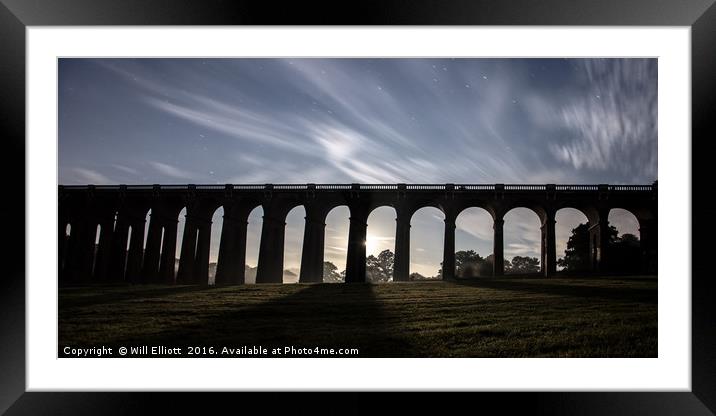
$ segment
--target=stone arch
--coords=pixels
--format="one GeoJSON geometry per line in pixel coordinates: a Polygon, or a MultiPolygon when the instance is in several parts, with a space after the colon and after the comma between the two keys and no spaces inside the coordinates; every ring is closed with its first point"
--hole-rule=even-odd
{"type": "Polygon", "coordinates": [[[366,251],[366,281],[393,281],[393,270],[374,270],[369,261],[370,256],[377,258],[382,251],[388,250],[392,253],[394,258],[396,251],[396,227],[397,211],[391,204],[383,204],[372,208],[369,212],[367,218],[366,251]],[[386,272],[388,275],[382,275],[380,271],[386,272]]]}
{"type": "Polygon", "coordinates": [[[458,211],[455,222],[456,226],[455,232],[456,276],[461,277],[492,276],[494,272],[494,256],[493,252],[494,244],[494,216],[490,211],[480,206],[466,206],[458,211]],[[477,255],[475,259],[465,261],[464,256],[458,256],[458,253],[465,254],[470,251],[474,251],[477,255]]]}
{"type": "Polygon", "coordinates": [[[613,207],[609,209],[607,216],[610,232],[610,237],[608,241],[606,262],[605,266],[607,271],[618,274],[637,274],[643,269],[643,262],[639,259],[644,255],[641,240],[641,225],[638,215],[631,210],[619,207],[613,207]],[[611,232],[612,228],[616,229],[616,236],[612,236],[611,232]]]}
{"type": "MultiPolygon", "coordinates": [[[[215,280],[218,261],[220,246],[220,239],[224,225],[225,215],[224,205],[218,205],[211,214],[211,223],[209,228],[208,226],[209,239],[207,284],[213,285],[217,282],[215,280]]],[[[199,238],[201,238],[201,230],[200,232],[199,238]]]]}
{"type": "Polygon", "coordinates": [[[535,257],[538,259],[538,267],[541,268],[542,263],[541,259],[542,257],[541,240],[542,242],[541,228],[543,223],[546,218],[546,211],[537,209],[533,206],[512,205],[505,213],[503,217],[504,223],[504,232],[505,274],[532,274],[540,271],[534,269],[534,264],[521,264],[517,266],[513,264],[517,256],[519,261],[526,257],[531,259],[535,257]]]}
{"type": "Polygon", "coordinates": [[[556,244],[557,270],[560,271],[583,273],[588,271],[590,267],[590,251],[589,232],[590,220],[584,210],[568,206],[562,206],[555,212],[556,230],[556,244]],[[573,243],[573,247],[569,250],[569,254],[566,254],[568,241],[576,231],[573,243]],[[578,237],[582,235],[585,237],[580,241],[578,237]],[[565,263],[565,256],[568,256],[568,263],[565,263]]]}
{"type": "Polygon", "coordinates": [[[245,279],[245,283],[256,283],[256,275],[258,267],[258,263],[259,251],[262,237],[261,232],[263,225],[264,209],[263,205],[259,204],[250,209],[247,219],[247,233],[245,251],[245,279]]]}
{"type": "Polygon", "coordinates": [[[443,251],[445,228],[445,213],[442,208],[436,204],[421,204],[417,209],[413,210],[410,216],[410,240],[409,269],[411,275],[414,279],[419,276],[414,275],[415,272],[426,278],[442,275],[441,269],[443,260],[443,251]],[[431,242],[429,246],[424,243],[431,242]]]}
{"type": "Polygon", "coordinates": [[[370,210],[367,217],[368,223],[368,234],[366,243],[367,249],[367,254],[372,254],[376,255],[381,251],[385,249],[389,249],[394,252],[395,236],[395,223],[397,216],[397,211],[392,204],[383,204],[374,207],[370,210]]]}
{"type": "Polygon", "coordinates": [[[300,270],[303,266],[302,261],[302,255],[305,227],[306,207],[302,204],[298,204],[289,209],[285,217],[286,236],[282,254],[284,261],[283,283],[297,283],[299,280],[300,270]]]}
{"type": "Polygon", "coordinates": [[[505,215],[516,209],[525,209],[530,211],[534,213],[542,224],[548,217],[549,212],[550,208],[540,204],[532,201],[526,200],[516,200],[516,201],[506,206],[502,214],[503,220],[505,215]]]}
{"type": "Polygon", "coordinates": [[[499,215],[497,209],[491,204],[486,202],[480,201],[467,201],[455,207],[456,218],[460,216],[464,212],[468,210],[478,209],[485,212],[489,215],[491,220],[494,221],[499,215]]]}
{"type": "Polygon", "coordinates": [[[619,234],[618,235],[624,234],[626,232],[639,237],[640,220],[638,214],[627,208],[617,207],[611,207],[608,212],[607,217],[609,224],[615,226],[619,234]]]}
{"type": "Polygon", "coordinates": [[[350,223],[350,210],[349,206],[345,204],[332,206],[325,215],[325,221],[324,262],[329,262],[336,266],[339,277],[333,276],[327,276],[324,269],[323,281],[328,283],[339,282],[345,282],[345,274],[347,259],[348,238],[350,223]]]}

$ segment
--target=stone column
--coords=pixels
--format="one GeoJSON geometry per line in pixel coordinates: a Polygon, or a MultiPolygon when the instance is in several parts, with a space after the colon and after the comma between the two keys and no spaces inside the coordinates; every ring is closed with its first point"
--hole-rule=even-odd
{"type": "Polygon", "coordinates": [[[92,275],[92,269],[94,257],[94,246],[96,234],[96,224],[87,219],[75,221],[76,227],[73,228],[71,236],[71,244],[73,249],[71,261],[71,269],[72,281],[76,283],[86,283],[90,282],[92,275]]]}
{"type": "Polygon", "coordinates": [[[114,218],[105,218],[100,225],[100,236],[97,248],[94,270],[94,280],[98,282],[107,281],[108,277],[107,275],[111,253],[113,236],[114,218]]]}
{"type": "Polygon", "coordinates": [[[310,215],[307,209],[307,214],[305,218],[305,226],[299,282],[303,283],[314,282],[323,282],[324,247],[325,241],[325,220],[316,214],[310,215]]]}
{"type": "Polygon", "coordinates": [[[590,258],[591,270],[596,273],[605,273],[608,269],[608,251],[609,231],[608,216],[609,210],[600,210],[598,213],[598,219],[596,224],[590,224],[589,230],[590,246],[590,258]]]}
{"type": "Polygon", "coordinates": [[[647,274],[656,274],[658,267],[658,242],[657,229],[658,223],[656,219],[644,219],[639,221],[640,226],[639,230],[640,236],[640,246],[642,257],[642,273],[647,274]]]}
{"type": "Polygon", "coordinates": [[[351,213],[349,231],[345,283],[366,282],[366,245],[367,223],[367,216],[364,210],[354,209],[351,213]]]}
{"type": "Polygon", "coordinates": [[[442,272],[443,280],[455,279],[456,264],[455,259],[455,241],[456,217],[451,213],[446,213],[445,222],[444,248],[443,253],[443,265],[442,272]]]}
{"type": "Polygon", "coordinates": [[[194,282],[194,275],[197,241],[196,243],[198,233],[197,224],[195,218],[187,213],[186,217],[181,249],[179,268],[177,272],[177,284],[190,284],[194,282]]]}
{"type": "Polygon", "coordinates": [[[166,284],[175,284],[176,253],[177,233],[178,219],[166,219],[165,222],[164,232],[159,269],[159,275],[158,282],[166,284]]]}
{"type": "Polygon", "coordinates": [[[128,236],[129,224],[126,219],[124,214],[120,212],[117,218],[117,222],[112,237],[111,250],[109,262],[108,279],[115,282],[123,281],[126,269],[127,248],[128,244],[127,240],[128,236]]]}
{"type": "Polygon", "coordinates": [[[208,219],[204,219],[200,221],[198,229],[198,235],[196,253],[194,275],[194,283],[201,285],[208,285],[209,281],[209,275],[208,277],[209,267],[210,243],[211,226],[212,221],[208,219]]]}
{"type": "Polygon", "coordinates": [[[393,281],[409,281],[410,247],[410,217],[409,213],[401,211],[402,212],[397,212],[396,225],[395,249],[394,268],[394,272],[393,281]]]}
{"type": "Polygon", "coordinates": [[[159,261],[161,245],[162,221],[158,212],[153,208],[150,218],[149,229],[147,235],[146,244],[144,248],[144,256],[142,268],[142,274],[143,282],[148,283],[157,283],[157,279],[159,267],[159,261]]]}
{"type": "Polygon", "coordinates": [[[232,278],[237,272],[234,266],[233,257],[235,250],[235,240],[236,234],[233,229],[235,220],[232,219],[229,214],[229,209],[225,207],[224,211],[222,229],[221,233],[215,280],[215,285],[229,285],[232,278]]]}
{"type": "Polygon", "coordinates": [[[243,219],[235,222],[233,230],[235,234],[233,239],[234,249],[230,256],[233,274],[229,274],[229,284],[245,284],[246,260],[247,230],[248,224],[248,212],[243,219]]]}
{"type": "Polygon", "coordinates": [[[504,227],[504,220],[500,214],[499,218],[495,218],[493,225],[493,276],[504,276],[504,235],[503,231],[504,227]]]}
{"type": "Polygon", "coordinates": [[[67,241],[67,253],[65,259],[64,271],[65,281],[68,283],[75,283],[78,279],[77,270],[79,266],[80,258],[79,251],[81,244],[80,234],[82,233],[80,222],[82,221],[76,220],[71,221],[71,228],[70,235],[67,241]]]}
{"type": "Polygon", "coordinates": [[[129,246],[129,250],[127,256],[127,262],[125,280],[135,284],[141,282],[141,272],[143,253],[143,249],[145,222],[143,217],[132,222],[131,229],[131,234],[129,246]]]}
{"type": "Polygon", "coordinates": [[[285,217],[281,219],[275,217],[268,210],[263,219],[262,232],[261,237],[257,270],[256,283],[283,283],[283,260],[285,225],[285,217]]]}
{"type": "Polygon", "coordinates": [[[548,212],[544,222],[541,227],[542,252],[541,253],[541,271],[544,276],[547,277],[555,275],[556,271],[556,251],[555,222],[556,224],[554,213],[548,212]]]}
{"type": "Polygon", "coordinates": [[[237,212],[237,208],[225,208],[225,211],[217,263],[216,280],[216,285],[233,285],[245,283],[245,266],[248,211],[237,212]]]}
{"type": "Polygon", "coordinates": [[[64,215],[60,214],[58,216],[58,276],[59,284],[65,283],[66,277],[64,270],[67,255],[68,239],[66,235],[66,228],[69,221],[64,215]]]}

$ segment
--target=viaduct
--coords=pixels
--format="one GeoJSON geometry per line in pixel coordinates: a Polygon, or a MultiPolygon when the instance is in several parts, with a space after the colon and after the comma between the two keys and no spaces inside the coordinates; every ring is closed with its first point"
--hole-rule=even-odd
{"type": "Polygon", "coordinates": [[[409,276],[410,221],[414,212],[423,207],[437,207],[445,216],[442,278],[449,279],[455,277],[455,220],[462,210],[472,207],[483,207],[494,219],[494,276],[504,273],[503,217],[511,208],[522,207],[534,210],[541,220],[541,273],[548,277],[556,273],[555,214],[560,208],[570,207],[580,210],[588,219],[590,238],[589,256],[592,272],[603,272],[607,260],[608,214],[612,208],[622,208],[632,212],[639,222],[641,260],[642,271],[655,274],[657,261],[657,183],[650,185],[554,185],[458,184],[359,184],[173,185],[114,185],[58,186],[59,279],[61,285],[104,282],[208,284],[211,219],[216,209],[223,205],[224,213],[215,281],[218,285],[244,284],[248,215],[255,207],[262,206],[264,213],[258,260],[257,283],[282,283],[285,216],[292,208],[303,205],[306,215],[299,282],[322,282],[325,220],[331,209],[345,204],[350,210],[350,219],[345,282],[364,282],[366,278],[366,236],[368,214],[377,207],[390,206],[397,212],[395,246],[394,281],[407,281],[409,276]],[[178,215],[184,207],[187,213],[183,236],[177,236],[178,215]],[[177,238],[182,240],[178,271],[174,273],[177,238]],[[149,224],[144,220],[151,208],[149,224]],[[145,227],[148,227],[147,238],[144,244],[145,227]]]}

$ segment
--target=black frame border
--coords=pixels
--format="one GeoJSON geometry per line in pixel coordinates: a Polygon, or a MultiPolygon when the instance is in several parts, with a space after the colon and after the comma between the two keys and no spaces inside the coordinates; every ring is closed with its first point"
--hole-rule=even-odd
{"type": "Polygon", "coordinates": [[[145,413],[157,405],[163,412],[186,413],[192,404],[201,403],[204,414],[240,406],[259,405],[265,409],[356,414],[376,409],[405,411],[409,407],[445,411],[463,404],[454,397],[437,398],[430,394],[386,398],[384,394],[337,393],[317,399],[316,394],[262,393],[249,396],[245,393],[25,393],[25,227],[27,219],[25,211],[25,26],[124,25],[440,25],[691,26],[692,112],[692,224],[700,225],[692,230],[692,391],[686,392],[477,393],[467,400],[483,409],[492,404],[507,412],[519,410],[553,414],[716,414],[716,309],[711,299],[716,285],[709,274],[707,236],[716,234],[716,207],[708,205],[709,171],[705,168],[716,132],[712,118],[716,111],[716,7],[713,0],[624,0],[620,1],[570,0],[450,0],[367,0],[349,3],[253,1],[129,0],[0,0],[0,134],[4,140],[6,157],[0,168],[6,179],[0,211],[5,222],[5,274],[0,278],[0,412],[14,415],[31,414],[108,414],[145,413]],[[376,406],[373,400],[377,395],[382,403],[376,406]]]}

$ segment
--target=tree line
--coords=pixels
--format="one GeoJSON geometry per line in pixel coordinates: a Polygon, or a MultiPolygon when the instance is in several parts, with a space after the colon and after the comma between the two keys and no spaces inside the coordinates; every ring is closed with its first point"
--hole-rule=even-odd
{"type": "MultiPolygon", "coordinates": [[[[635,273],[639,271],[640,263],[634,260],[640,258],[640,245],[638,237],[632,234],[624,234],[619,238],[617,229],[610,225],[609,230],[605,271],[623,273],[635,273]]],[[[565,272],[574,273],[587,272],[590,268],[589,229],[587,224],[581,224],[573,229],[567,243],[564,257],[557,260],[557,265],[565,272]]],[[[474,250],[462,250],[455,253],[456,275],[462,278],[482,277],[493,276],[494,254],[483,257],[474,250]]],[[[392,282],[394,261],[394,254],[391,250],[385,249],[377,255],[369,255],[366,259],[366,279],[371,282],[392,282]]],[[[515,256],[510,260],[505,259],[504,264],[505,274],[519,274],[524,275],[540,273],[540,262],[538,258],[526,256],[515,256]]],[[[332,262],[325,261],[323,278],[324,282],[340,282],[345,281],[345,270],[340,272],[332,262]]],[[[425,276],[416,272],[410,273],[409,280],[423,280],[442,279],[442,266],[435,276],[425,276]]]]}

